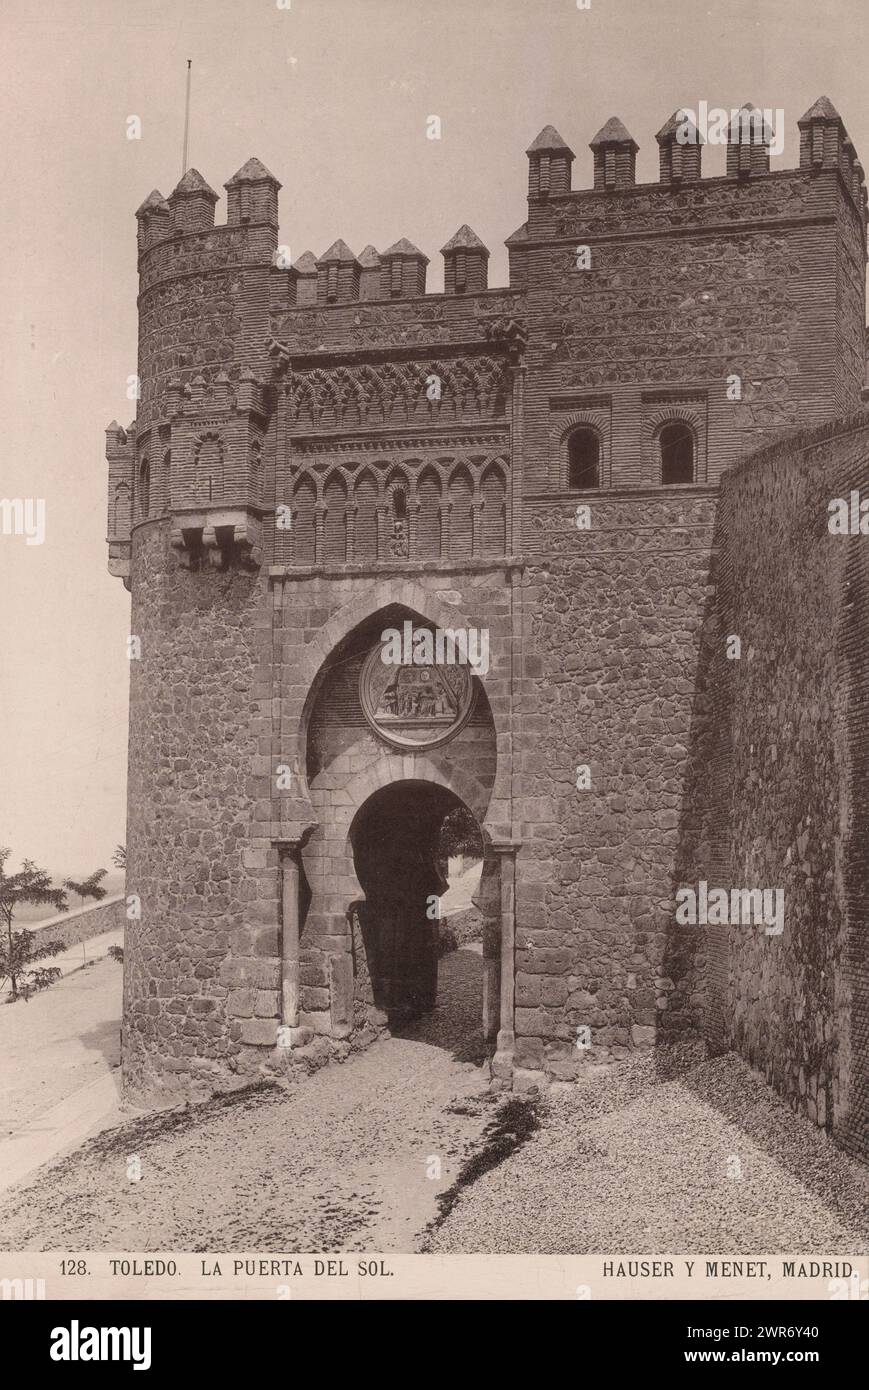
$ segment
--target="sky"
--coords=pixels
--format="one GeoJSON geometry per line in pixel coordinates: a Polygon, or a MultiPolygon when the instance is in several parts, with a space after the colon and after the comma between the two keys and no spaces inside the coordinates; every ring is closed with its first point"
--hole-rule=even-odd
{"type": "MultiPolygon", "coordinates": [[[[380,249],[405,235],[430,256],[429,290],[442,286],[440,247],[466,221],[491,248],[490,285],[507,281],[503,241],[526,219],[526,146],[550,122],[575,150],[574,188],[591,185],[590,139],[611,115],[619,115],[639,144],[638,180],[657,179],[656,131],[678,106],[740,106],[746,101],[784,112],[786,141],[772,167],[798,164],[797,119],[821,93],[833,99],[863,160],[869,160],[869,103],[865,76],[869,15],[866,0],[700,3],[696,0],[593,0],[585,11],[572,0],[49,0],[3,0],[0,35],[4,57],[0,221],[0,498],[44,498],[47,522],[43,545],[0,533],[0,842],[59,876],[105,866],[124,835],[130,595],[106,570],[104,428],[114,418],[127,425],[135,412],[126,395],[127,378],[136,371],[136,208],[154,186],[167,195],[181,176],[186,59],[194,61],[189,160],[221,195],[216,221],[225,221],[224,183],[253,154],[281,180],[281,244],[320,255],[339,235],[358,253],[370,241],[380,249]],[[425,136],[430,115],[441,117],[441,140],[425,136]],[[136,116],[142,138],[127,138],[136,116]]],[[[723,150],[704,150],[704,172],[722,172],[723,150]]]]}

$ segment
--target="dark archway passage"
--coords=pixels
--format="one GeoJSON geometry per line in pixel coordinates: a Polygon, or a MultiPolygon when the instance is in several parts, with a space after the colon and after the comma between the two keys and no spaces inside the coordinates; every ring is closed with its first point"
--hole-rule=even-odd
{"type": "MultiPolygon", "coordinates": [[[[441,785],[419,781],[404,781],[391,784],[374,793],[359,810],[351,826],[350,835],[356,873],[366,899],[354,905],[357,989],[388,1016],[391,1029],[409,1027],[436,1008],[440,959],[445,942],[437,906],[448,885],[441,830],[449,813],[466,809],[459,797],[441,785]]],[[[457,1030],[466,1032],[468,1023],[482,1040],[482,959],[476,970],[480,988],[463,994],[468,1020],[456,1019],[457,1030]]],[[[479,835],[479,854],[483,854],[483,840],[479,835]]]]}

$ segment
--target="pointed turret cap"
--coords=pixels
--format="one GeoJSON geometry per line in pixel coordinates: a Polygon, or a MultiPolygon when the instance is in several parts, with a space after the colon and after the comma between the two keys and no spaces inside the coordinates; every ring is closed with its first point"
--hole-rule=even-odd
{"type": "Polygon", "coordinates": [[[292,264],[291,269],[300,275],[316,275],[317,271],[317,262],[315,257],[312,252],[309,250],[301,254],[292,264]]]}
{"type": "Polygon", "coordinates": [[[381,264],[381,259],[379,254],[376,249],[372,244],[368,244],[359,255],[357,259],[360,265],[364,269],[372,269],[379,268],[381,264]]]}
{"type": "Polygon", "coordinates": [[[351,262],[356,261],[356,257],[343,240],[339,238],[319,257],[317,264],[337,261],[342,262],[351,262]]]}
{"type": "Polygon", "coordinates": [[[590,141],[590,148],[594,149],[607,144],[628,144],[636,152],[639,147],[618,117],[612,116],[590,141]]]}
{"type": "Polygon", "coordinates": [[[228,189],[240,183],[269,181],[276,185],[279,190],[282,186],[258,158],[252,156],[223,186],[228,189]]]}
{"type": "Polygon", "coordinates": [[[504,244],[508,246],[522,243],[528,241],[528,225],[526,221],[518,228],[506,240],[504,244]]]}
{"type": "Polygon", "coordinates": [[[158,207],[168,211],[168,204],[159,190],[155,189],[151,192],[136,211],[135,215],[137,218],[149,212],[158,207]]]}
{"type": "Polygon", "coordinates": [[[564,152],[574,159],[574,154],[555,128],[551,124],[544,127],[526,151],[526,154],[564,152]]]}
{"type": "Polygon", "coordinates": [[[840,115],[828,97],[820,96],[798,121],[798,127],[816,120],[841,121],[840,115]]]}
{"type": "MultiPolygon", "coordinates": [[[[762,133],[760,142],[753,143],[765,143],[773,138],[774,133],[764,117],[762,109],[751,102],[746,102],[739,109],[735,118],[731,118],[728,128],[729,135],[733,132],[734,126],[738,128],[741,123],[740,118],[747,112],[752,118],[758,117],[762,133]]],[[[752,125],[758,123],[753,118],[752,125]]]]}
{"type": "Polygon", "coordinates": [[[482,251],[487,257],[490,253],[486,246],[468,224],[463,224],[452,237],[441,249],[442,254],[455,250],[464,249],[471,249],[482,251]]]}
{"type": "Polygon", "coordinates": [[[186,171],[170,196],[194,194],[204,195],[216,203],[219,195],[210,187],[199,171],[192,167],[186,171]]]}
{"type": "Polygon", "coordinates": [[[408,256],[421,259],[424,263],[428,264],[428,258],[415,245],[405,238],[401,238],[381,254],[381,260],[394,256],[408,256]]]}
{"type": "Polygon", "coordinates": [[[689,138],[677,143],[694,144],[705,144],[705,139],[683,109],[678,108],[657,133],[655,138],[660,145],[676,140],[678,130],[683,126],[689,138]]]}

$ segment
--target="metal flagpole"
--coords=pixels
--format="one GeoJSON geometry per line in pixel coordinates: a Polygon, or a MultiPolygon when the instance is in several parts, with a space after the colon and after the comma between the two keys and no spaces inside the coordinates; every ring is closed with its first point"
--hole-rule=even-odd
{"type": "Polygon", "coordinates": [[[187,64],[186,91],[184,132],[183,157],[181,175],[182,179],[187,170],[188,166],[188,152],[190,105],[191,85],[191,76],[192,60],[188,59],[187,64]]]}

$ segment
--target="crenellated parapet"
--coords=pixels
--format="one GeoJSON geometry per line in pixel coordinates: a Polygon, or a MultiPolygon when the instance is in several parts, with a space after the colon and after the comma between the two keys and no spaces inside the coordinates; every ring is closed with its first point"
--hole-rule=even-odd
{"type": "Polygon", "coordinates": [[[731,111],[677,108],[657,132],[658,182],[636,182],[638,143],[615,114],[590,139],[589,188],[572,187],[575,154],[556,128],[548,124],[528,148],[528,217],[508,239],[509,287],[488,288],[489,248],[466,222],[442,246],[444,281],[440,294],[427,291],[428,256],[409,238],[356,250],[338,236],[320,256],[279,243],[279,181],[253,156],[225,184],[227,221],[215,223],[218,193],[191,167],[167,197],[155,188],[136,211],[140,285],[137,419],[134,432],[109,427],[111,570],[126,578],[137,527],[165,520],[182,566],[254,564],[286,543],[276,532],[276,508],[292,480],[293,450],[305,440],[432,430],[442,439],[460,427],[509,433],[518,421],[528,448],[525,477],[563,476],[550,440],[559,438],[563,415],[602,430],[602,449],[623,479],[645,478],[655,443],[649,392],[668,391],[683,422],[710,443],[696,454],[716,474],[732,450],[759,431],[782,428],[822,409],[831,389],[844,411],[862,386],[867,196],[864,173],[840,115],[825,97],[799,118],[799,166],[770,169],[783,130],[749,102],[731,111]],[[726,174],[703,178],[704,145],[726,145],[726,174]],[[744,397],[723,398],[731,377],[745,383],[744,397]]]}
{"type": "Polygon", "coordinates": [[[155,189],[138,210],[140,426],[147,426],[164,417],[169,385],[175,378],[190,384],[198,375],[210,380],[222,371],[236,377],[243,370],[256,370],[265,364],[261,337],[267,318],[272,277],[281,275],[278,245],[278,193],[280,185],[259,160],[252,158],[226,183],[227,221],[215,226],[215,206],[219,197],[197,170],[189,169],[166,200],[155,189]]]}
{"type": "Polygon", "coordinates": [[[829,98],[821,97],[797,123],[800,144],[798,168],[770,170],[770,156],[776,139],[783,140],[785,131],[772,129],[766,113],[752,103],[728,110],[703,111],[707,134],[699,126],[698,113],[678,108],[658,132],[660,174],[658,183],[636,183],[637,142],[618,117],[613,115],[589,142],[593,158],[593,186],[589,189],[571,187],[572,152],[554,127],[546,126],[529,148],[529,220],[507,242],[511,255],[511,285],[523,282],[525,261],[520,239],[545,240],[554,235],[572,235],[601,222],[608,229],[662,230],[685,225],[684,209],[700,222],[767,215],[787,215],[808,202],[813,216],[821,202],[831,203],[837,189],[845,192],[865,239],[867,198],[864,172],[842,120],[829,98]],[[726,145],[725,176],[702,179],[702,147],[712,141],[726,145]],[[810,188],[811,180],[825,174],[833,181],[810,188]]]}

